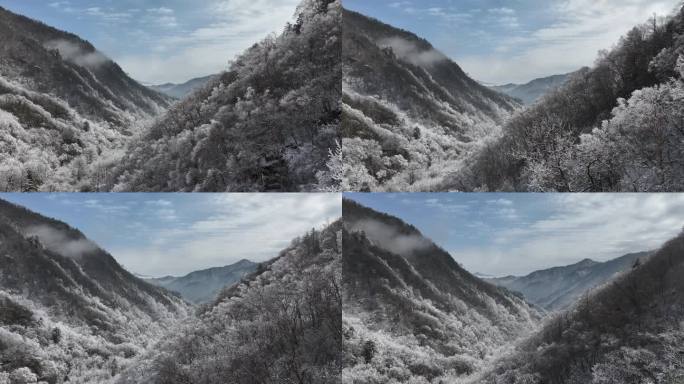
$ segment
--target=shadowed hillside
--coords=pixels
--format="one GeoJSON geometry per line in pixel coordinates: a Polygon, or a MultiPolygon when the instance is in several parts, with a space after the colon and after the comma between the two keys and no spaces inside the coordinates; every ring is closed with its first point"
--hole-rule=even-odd
{"type": "Polygon", "coordinates": [[[130,137],[140,132],[145,121],[163,112],[170,104],[170,99],[139,84],[124,73],[122,69],[89,43],[72,34],[55,29],[37,21],[13,13],[0,7],[0,102],[0,191],[51,191],[96,190],[102,187],[113,156],[122,149],[130,137]]]}
{"type": "Polygon", "coordinates": [[[492,133],[519,104],[511,98],[481,85],[466,75],[460,67],[424,40],[409,32],[401,30],[346,9],[343,14],[343,114],[342,134],[344,138],[345,170],[345,190],[431,190],[444,176],[445,169],[455,168],[474,142],[492,133]]]}
{"type": "Polygon", "coordinates": [[[521,383],[542,384],[599,383],[611,384],[624,383],[680,383],[684,378],[684,323],[684,281],[681,277],[684,273],[684,235],[680,235],[667,243],[643,263],[634,265],[630,272],[585,297],[569,311],[561,313],[549,320],[541,330],[517,348],[515,353],[498,361],[489,372],[473,381],[479,383],[521,383]]]}
{"type": "Polygon", "coordinates": [[[343,266],[344,288],[344,382],[387,382],[393,379],[397,382],[446,382],[476,372],[503,347],[534,329],[541,316],[517,295],[483,281],[466,271],[446,252],[426,238],[415,228],[394,217],[371,210],[349,200],[343,200],[344,226],[344,251],[343,266]]]}
{"type": "Polygon", "coordinates": [[[68,382],[106,382],[130,364],[133,358],[147,348],[171,326],[187,315],[188,306],[179,297],[142,281],[125,270],[106,252],[86,238],[77,230],[61,222],[38,215],[25,209],[0,200],[0,382],[5,378],[23,375],[36,378],[50,384],[68,382]]]}

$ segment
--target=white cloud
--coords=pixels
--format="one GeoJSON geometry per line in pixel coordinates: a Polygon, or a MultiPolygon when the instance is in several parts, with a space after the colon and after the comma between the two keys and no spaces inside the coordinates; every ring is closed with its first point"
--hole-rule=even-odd
{"type": "MultiPolygon", "coordinates": [[[[491,83],[526,82],[534,78],[573,71],[585,66],[590,66],[595,60],[599,50],[609,48],[618,42],[619,38],[636,25],[646,22],[654,13],[663,16],[671,13],[680,0],[566,0],[555,2],[547,12],[555,20],[546,26],[517,35],[507,36],[491,43],[495,45],[489,54],[465,55],[456,55],[455,60],[476,79],[491,83]]],[[[500,15],[499,21],[503,24],[516,28],[520,26],[519,19],[505,7],[494,10],[490,9],[489,13],[500,15]]]]}
{"type": "MultiPolygon", "coordinates": [[[[190,13],[185,7],[177,8],[171,5],[141,8],[116,8],[104,5],[87,7],[77,7],[65,0],[48,3],[49,7],[60,10],[70,17],[91,20],[101,25],[103,29],[98,33],[100,40],[95,43],[104,50],[134,78],[145,83],[183,82],[192,78],[214,74],[227,69],[229,62],[252,45],[264,39],[268,34],[282,31],[286,23],[292,20],[300,0],[210,0],[194,2],[190,13]],[[117,28],[121,23],[127,25],[123,31],[117,28]],[[125,38],[126,44],[120,42],[125,38]]],[[[94,36],[82,36],[89,39],[94,36]]]]}
{"type": "MultiPolygon", "coordinates": [[[[270,33],[282,31],[286,22],[291,21],[300,0],[213,0],[202,6],[197,10],[210,21],[204,25],[186,30],[179,28],[150,42],[151,49],[143,53],[130,54],[117,57],[117,61],[136,79],[149,83],[181,82],[196,77],[217,73],[227,68],[230,61],[252,45],[262,40],[270,33]]],[[[159,25],[174,29],[181,23],[171,9],[167,8],[147,9],[148,16],[154,16],[153,20],[159,25]]]]}
{"type": "Polygon", "coordinates": [[[136,224],[134,229],[144,231],[149,240],[144,246],[120,246],[110,251],[130,271],[147,275],[158,276],[170,274],[179,275],[200,269],[231,264],[245,258],[255,261],[263,261],[273,258],[295,238],[315,227],[319,228],[327,222],[331,222],[341,216],[341,197],[336,194],[218,194],[203,196],[201,200],[194,203],[212,213],[200,219],[188,223],[184,211],[177,206],[170,208],[156,200],[144,204],[159,214],[166,210],[173,211],[175,225],[164,226],[161,230],[150,230],[136,224]]]}
{"type": "Polygon", "coordinates": [[[518,226],[496,231],[487,245],[452,251],[453,257],[474,272],[483,272],[495,275],[525,274],[538,269],[575,263],[585,258],[604,261],[629,253],[656,249],[666,241],[679,233],[684,225],[684,194],[644,194],[606,195],[574,194],[548,197],[555,208],[553,214],[518,226]]]}
{"type": "Polygon", "coordinates": [[[144,22],[154,24],[161,27],[166,28],[175,28],[179,26],[178,22],[176,18],[174,10],[169,8],[163,7],[158,8],[150,8],[146,10],[147,15],[143,18],[144,22]]]}

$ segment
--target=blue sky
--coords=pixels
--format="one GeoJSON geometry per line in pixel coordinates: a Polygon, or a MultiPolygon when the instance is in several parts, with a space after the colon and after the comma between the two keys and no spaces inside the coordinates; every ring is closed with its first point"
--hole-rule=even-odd
{"type": "Polygon", "coordinates": [[[684,194],[355,194],[344,195],[374,209],[396,216],[415,226],[439,245],[451,253],[452,257],[470,271],[497,276],[526,274],[535,270],[574,263],[586,258],[602,262],[629,253],[655,249],[682,231],[684,224],[684,194]]]}
{"type": "Polygon", "coordinates": [[[599,50],[609,48],[617,42],[620,36],[636,25],[644,22],[655,13],[661,16],[670,14],[682,0],[344,0],[345,7],[379,19],[387,23],[413,32],[425,38],[463,67],[475,79],[489,83],[526,82],[535,78],[574,71],[583,66],[590,66],[595,60],[599,50]]]}
{"type": "Polygon", "coordinates": [[[78,194],[0,194],[0,198],[19,204],[41,214],[61,220],[79,229],[89,238],[108,251],[129,271],[149,276],[180,275],[196,270],[231,264],[245,258],[254,261],[263,261],[273,258],[296,237],[315,227],[319,228],[327,222],[332,222],[341,216],[341,199],[339,194],[158,194],[147,193],[134,194],[78,194]]]}
{"type": "Polygon", "coordinates": [[[74,33],[91,42],[98,49],[121,65],[133,78],[146,83],[183,82],[192,78],[217,73],[226,68],[229,61],[249,47],[273,32],[280,32],[295,13],[299,0],[69,0],[0,0],[0,5],[10,10],[42,21],[49,25],[74,33]]]}

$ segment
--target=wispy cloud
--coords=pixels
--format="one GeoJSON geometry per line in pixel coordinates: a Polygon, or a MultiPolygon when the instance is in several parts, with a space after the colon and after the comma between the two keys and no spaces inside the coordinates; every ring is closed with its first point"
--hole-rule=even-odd
{"type": "MultiPolygon", "coordinates": [[[[82,231],[92,241],[109,252],[130,271],[150,276],[181,275],[197,270],[231,264],[245,258],[258,262],[276,257],[295,238],[314,228],[319,228],[341,217],[341,197],[337,194],[139,194],[0,194],[0,198],[12,201],[44,215],[64,221],[82,231]]],[[[34,231],[51,244],[60,245],[60,250],[74,254],[89,249],[81,244],[67,244],[51,232],[34,231]]]]}
{"type": "Polygon", "coordinates": [[[43,8],[39,14],[52,13],[54,18],[61,16],[63,20],[59,27],[69,30],[78,30],[81,37],[87,39],[118,63],[135,79],[148,83],[183,82],[192,78],[214,74],[226,69],[230,61],[249,47],[265,38],[268,34],[282,31],[286,22],[291,21],[300,0],[206,0],[194,2],[161,2],[150,0],[138,2],[133,6],[128,2],[73,0],[58,0],[26,8],[33,9],[43,8]]]}
{"type": "Polygon", "coordinates": [[[496,36],[489,42],[492,48],[488,53],[469,54],[465,53],[455,53],[455,58],[467,71],[480,80],[492,83],[525,82],[535,78],[573,71],[585,66],[589,66],[596,60],[599,50],[608,49],[616,44],[621,36],[634,26],[646,22],[647,18],[655,14],[662,16],[671,14],[679,0],[630,0],[626,1],[612,0],[599,1],[587,0],[566,0],[550,2],[550,6],[544,11],[546,17],[550,19],[548,23],[530,28],[513,13],[509,13],[508,8],[502,8],[497,11],[499,22],[519,29],[518,33],[512,35],[496,36]]]}
{"type": "Polygon", "coordinates": [[[146,208],[152,208],[162,221],[153,227],[132,223],[137,231],[144,231],[144,236],[149,237],[149,241],[131,246],[123,242],[111,249],[112,254],[130,270],[148,275],[182,274],[199,269],[230,264],[245,258],[255,261],[263,261],[274,257],[296,237],[315,227],[317,228],[341,216],[341,203],[338,196],[327,194],[266,195],[262,194],[220,194],[207,195],[193,206],[183,207],[177,203],[169,206],[162,199],[145,203],[146,208]],[[200,217],[192,215],[190,211],[200,209],[209,213],[200,217]],[[171,217],[163,217],[167,212],[171,217]]]}
{"type": "Polygon", "coordinates": [[[643,23],[654,14],[661,16],[672,14],[676,6],[681,4],[681,0],[560,0],[540,1],[532,0],[503,2],[491,0],[468,1],[432,0],[409,0],[389,2],[385,7],[379,2],[371,2],[360,0],[346,0],[345,6],[393,23],[399,23],[402,28],[410,30],[427,39],[464,68],[474,78],[489,83],[527,82],[535,78],[570,72],[593,64],[600,50],[609,48],[618,42],[619,38],[635,25],[643,23]]]}
{"type": "MultiPolygon", "coordinates": [[[[525,274],[537,269],[569,264],[588,258],[601,261],[621,256],[628,253],[655,249],[682,230],[684,223],[684,195],[590,195],[581,194],[577,195],[562,195],[545,197],[551,207],[549,212],[528,222],[498,229],[488,242],[475,247],[454,249],[452,255],[472,270],[498,275],[515,274],[525,274]]],[[[517,218],[522,218],[525,213],[516,213],[517,218]]]]}
{"type": "Polygon", "coordinates": [[[118,58],[123,67],[137,78],[146,82],[159,83],[201,76],[216,73],[227,68],[229,61],[255,43],[260,41],[270,33],[281,31],[287,21],[291,21],[300,0],[214,0],[207,3],[199,3],[197,11],[203,15],[204,22],[200,24],[191,23],[187,25],[183,24],[178,13],[169,13],[167,9],[154,11],[155,23],[174,30],[154,38],[155,42],[147,52],[125,55],[118,58]]]}

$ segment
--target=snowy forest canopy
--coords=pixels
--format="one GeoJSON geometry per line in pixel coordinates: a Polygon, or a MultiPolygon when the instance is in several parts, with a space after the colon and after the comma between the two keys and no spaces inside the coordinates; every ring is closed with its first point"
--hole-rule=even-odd
{"type": "Polygon", "coordinates": [[[271,260],[258,264],[234,284],[228,284],[209,302],[193,305],[183,300],[180,295],[152,285],[128,272],[110,255],[76,229],[62,222],[42,216],[0,199],[0,384],[127,383],[201,383],[212,384],[223,382],[256,383],[289,381],[307,384],[338,383],[341,370],[341,221],[305,232],[271,260]]]}
{"type": "Polygon", "coordinates": [[[0,55],[0,191],[111,191],[218,192],[275,191],[513,191],[574,192],[623,191],[683,191],[682,172],[682,72],[684,68],[684,17],[682,12],[632,28],[613,48],[602,52],[592,67],[575,71],[565,83],[528,107],[471,79],[457,64],[420,37],[342,8],[338,0],[306,0],[297,8],[294,22],[286,25],[282,32],[259,41],[232,62],[229,69],[178,102],[134,82],[120,67],[82,38],[0,9],[0,31],[6,38],[0,55]]]}
{"type": "Polygon", "coordinates": [[[664,19],[655,17],[647,23],[635,27],[620,40],[614,48],[602,52],[594,65],[572,74],[563,86],[551,92],[532,105],[525,107],[495,96],[472,84],[456,65],[425,41],[412,34],[350,12],[345,13],[343,22],[350,32],[345,34],[343,52],[344,72],[343,117],[344,190],[360,191],[513,191],[576,192],[625,191],[651,192],[683,190],[684,154],[682,150],[684,103],[682,98],[684,62],[684,9],[664,19]]]}
{"type": "Polygon", "coordinates": [[[294,23],[288,23],[281,34],[268,36],[234,60],[229,69],[183,100],[174,104],[171,99],[144,87],[127,76],[117,65],[80,38],[0,8],[0,31],[8,42],[1,47],[0,69],[0,190],[5,191],[323,191],[339,189],[340,177],[337,171],[340,155],[338,132],[341,91],[340,46],[341,42],[340,3],[332,0],[304,0],[297,9],[294,23]]]}

